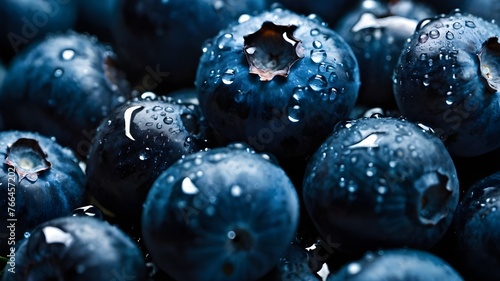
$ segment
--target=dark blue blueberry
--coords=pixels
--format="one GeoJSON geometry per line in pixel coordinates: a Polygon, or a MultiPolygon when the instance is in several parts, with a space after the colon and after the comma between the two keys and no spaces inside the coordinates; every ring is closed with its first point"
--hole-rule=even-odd
{"type": "Polygon", "coordinates": [[[361,86],[357,103],[373,107],[377,106],[391,109],[396,108],[396,102],[394,98],[392,75],[402,49],[407,40],[414,32],[419,20],[434,16],[434,12],[425,6],[419,5],[411,1],[382,2],[370,0],[360,1],[356,9],[341,17],[335,28],[351,47],[357,59],[360,68],[361,86]]]}
{"type": "Polygon", "coordinates": [[[439,281],[443,280],[452,281],[463,281],[463,278],[446,262],[440,258],[428,252],[411,249],[396,249],[394,250],[380,251],[375,253],[369,252],[364,255],[362,259],[351,262],[347,264],[337,272],[331,274],[326,281],[389,281],[400,280],[423,281],[439,281]]]}
{"type": "Polygon", "coordinates": [[[155,181],[146,201],[142,218],[142,228],[143,238],[153,260],[158,266],[177,280],[255,280],[270,271],[284,254],[295,234],[298,222],[299,210],[298,196],[293,185],[282,169],[264,154],[257,154],[246,145],[234,144],[224,148],[220,148],[189,155],[173,164],[155,181]]]}
{"type": "Polygon", "coordinates": [[[338,244],[338,248],[350,254],[354,255],[383,247],[411,247],[427,249],[431,247],[444,235],[450,224],[459,199],[459,187],[455,168],[451,158],[441,141],[434,135],[413,123],[402,119],[383,117],[373,117],[339,123],[333,135],[328,138],[313,156],[308,165],[303,186],[303,193],[306,209],[323,237],[338,244]]]}
{"type": "Polygon", "coordinates": [[[496,0],[462,0],[463,4],[460,5],[460,9],[465,12],[467,12],[483,18],[486,20],[490,20],[494,21],[498,24],[500,21],[500,2],[496,0]]]}
{"type": "Polygon", "coordinates": [[[312,153],[330,133],[337,122],[347,117],[355,103],[359,87],[359,71],[356,59],[350,48],[340,36],[316,19],[307,18],[278,7],[223,30],[205,45],[197,74],[196,84],[199,91],[200,104],[208,120],[216,130],[230,141],[246,142],[259,151],[263,151],[273,154],[279,158],[303,157],[312,153]]]}
{"type": "Polygon", "coordinates": [[[0,112],[3,116],[6,128],[39,132],[44,135],[56,138],[59,143],[75,150],[80,158],[84,158],[87,152],[96,127],[103,118],[116,107],[124,102],[130,95],[129,86],[121,70],[117,69],[114,63],[115,56],[110,47],[103,45],[91,37],[72,32],[49,37],[25,50],[14,59],[9,69],[0,92],[0,112]]]}
{"type": "Polygon", "coordinates": [[[73,27],[77,18],[77,14],[78,8],[77,1],[71,0],[2,0],[0,7],[0,17],[2,20],[0,27],[0,57],[8,61],[16,54],[26,47],[43,38],[50,33],[66,31],[73,27]]]}
{"type": "Polygon", "coordinates": [[[498,76],[500,72],[498,61],[500,46],[498,39],[500,27],[477,17],[457,12],[422,21],[401,54],[394,75],[394,90],[398,107],[403,115],[412,121],[424,123],[432,128],[441,136],[453,156],[475,156],[489,152],[500,146],[500,133],[496,126],[500,121],[500,104],[496,98],[500,85],[498,76]]]}
{"type": "Polygon", "coordinates": [[[206,136],[206,124],[198,106],[185,103],[177,103],[169,98],[155,95],[151,93],[144,93],[141,97],[130,101],[114,110],[109,116],[103,120],[98,128],[90,149],[87,161],[88,188],[95,198],[100,204],[120,218],[133,222],[140,217],[143,203],[150,188],[157,176],[176,161],[185,155],[204,149],[209,145],[206,136]]]}
{"type": "Polygon", "coordinates": [[[18,241],[23,238],[25,233],[30,231],[39,224],[51,219],[71,214],[73,209],[82,205],[85,199],[85,176],[71,150],[62,147],[52,140],[35,133],[12,131],[0,132],[0,251],[0,255],[4,256],[10,247],[15,247],[18,241]]]}
{"type": "Polygon", "coordinates": [[[468,276],[473,280],[500,280],[500,173],[497,172],[481,180],[473,185],[468,191],[458,206],[455,218],[455,227],[458,243],[459,258],[462,262],[465,277],[468,276]]]}
{"type": "Polygon", "coordinates": [[[15,263],[13,268],[8,264],[2,281],[33,280],[45,281],[56,280],[89,281],[131,280],[144,281],[148,280],[147,268],[139,249],[133,241],[119,229],[105,222],[93,218],[69,216],[52,220],[38,226],[27,239],[22,242],[15,253],[15,263]]]}
{"type": "Polygon", "coordinates": [[[190,1],[178,0],[117,0],[113,7],[116,14],[112,23],[112,34],[118,51],[132,76],[140,76],[135,88],[141,91],[150,91],[171,90],[193,86],[198,60],[202,53],[201,48],[203,42],[207,39],[216,35],[219,30],[240,19],[245,19],[247,15],[264,10],[267,6],[267,0],[221,0],[217,1],[209,0],[194,0],[190,1]]]}
{"type": "Polygon", "coordinates": [[[280,0],[276,2],[280,2],[285,8],[300,14],[307,15],[313,14],[318,16],[325,20],[329,24],[334,24],[341,18],[343,14],[355,5],[356,1],[344,0],[322,0],[308,1],[286,0],[280,0]]]}

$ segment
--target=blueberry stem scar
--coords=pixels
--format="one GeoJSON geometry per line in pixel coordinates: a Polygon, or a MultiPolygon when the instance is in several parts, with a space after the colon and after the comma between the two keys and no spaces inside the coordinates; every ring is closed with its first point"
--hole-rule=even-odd
{"type": "Polygon", "coordinates": [[[7,156],[4,163],[14,168],[19,177],[19,181],[26,177],[31,181],[36,181],[38,178],[38,174],[44,171],[49,170],[52,166],[51,162],[47,160],[47,156],[36,140],[25,138],[20,138],[9,147],[7,156]]]}
{"type": "Polygon", "coordinates": [[[270,81],[276,76],[280,76],[287,77],[290,71],[291,66],[300,59],[304,57],[304,49],[302,46],[302,41],[294,37],[293,33],[298,27],[294,25],[283,26],[285,25],[277,25],[271,22],[265,21],[257,32],[244,36],[244,52],[250,66],[249,73],[259,75],[261,81],[270,81]]]}

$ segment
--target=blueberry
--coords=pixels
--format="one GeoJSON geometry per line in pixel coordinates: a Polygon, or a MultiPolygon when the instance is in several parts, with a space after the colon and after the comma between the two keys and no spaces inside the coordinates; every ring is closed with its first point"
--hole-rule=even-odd
{"type": "Polygon", "coordinates": [[[460,6],[460,9],[467,12],[483,18],[486,20],[490,20],[494,21],[498,24],[500,21],[500,2],[495,0],[463,0],[464,3],[460,6]]]}
{"type": "Polygon", "coordinates": [[[350,48],[340,36],[317,20],[305,17],[280,8],[276,8],[250,18],[246,21],[223,30],[215,37],[205,44],[197,74],[196,84],[199,92],[200,104],[208,120],[215,129],[230,142],[234,141],[247,142],[259,151],[263,151],[273,154],[280,159],[285,158],[303,157],[312,153],[331,132],[336,122],[345,118],[352,109],[356,100],[359,87],[359,71],[356,59],[350,48]]]}
{"type": "Polygon", "coordinates": [[[26,47],[43,38],[50,33],[66,31],[70,29],[74,26],[77,16],[77,1],[61,0],[3,0],[0,6],[0,17],[2,21],[0,28],[0,34],[2,34],[0,41],[0,57],[8,61],[16,54],[26,47]]]}
{"type": "Polygon", "coordinates": [[[220,29],[237,20],[246,18],[249,14],[264,10],[267,6],[267,0],[221,0],[217,1],[199,0],[186,1],[180,0],[116,0],[112,9],[116,13],[112,21],[112,35],[119,54],[127,65],[131,76],[140,76],[138,83],[135,88],[141,91],[175,90],[185,87],[192,87],[195,77],[196,69],[201,52],[201,46],[204,40],[217,34],[220,29]]]}
{"type": "Polygon", "coordinates": [[[307,15],[316,15],[320,17],[330,24],[335,24],[344,13],[354,6],[357,1],[341,0],[324,0],[308,1],[286,0],[277,1],[282,4],[285,8],[289,9],[297,13],[307,15]]]}
{"type": "Polygon", "coordinates": [[[361,86],[357,103],[373,107],[396,108],[392,85],[392,74],[402,49],[407,40],[414,32],[419,20],[433,16],[434,12],[425,6],[419,5],[411,1],[396,1],[396,3],[384,3],[371,0],[360,1],[357,8],[340,18],[335,28],[351,47],[357,59],[360,68],[361,86]]]}
{"type": "Polygon", "coordinates": [[[25,233],[30,231],[39,224],[51,219],[71,214],[73,209],[82,205],[85,199],[85,176],[71,150],[62,147],[57,143],[50,139],[35,133],[15,131],[0,132],[0,189],[1,193],[0,206],[0,255],[4,256],[10,247],[15,246],[25,233]]]}
{"type": "Polygon", "coordinates": [[[375,250],[382,247],[410,247],[426,249],[430,248],[444,235],[450,224],[459,199],[459,187],[455,168],[451,158],[443,144],[436,136],[413,123],[402,119],[385,117],[374,117],[342,122],[338,124],[334,133],[329,137],[312,157],[307,168],[303,188],[303,193],[306,209],[323,237],[338,244],[339,249],[354,256],[369,250],[375,250]]]}
{"type": "Polygon", "coordinates": [[[139,250],[133,241],[119,229],[105,222],[90,217],[74,217],[70,216],[52,220],[38,226],[27,239],[23,241],[15,253],[16,262],[14,268],[8,264],[2,281],[27,280],[71,280],[75,281],[84,280],[108,281],[113,280],[148,280],[147,268],[139,250]]]}
{"type": "Polygon", "coordinates": [[[271,270],[285,252],[293,238],[297,227],[299,212],[298,197],[293,185],[282,169],[265,154],[257,154],[244,144],[233,144],[229,146],[191,154],[176,162],[160,175],[152,187],[145,204],[142,219],[142,228],[143,238],[153,260],[158,266],[177,280],[255,280],[271,270]]]}
{"type": "Polygon", "coordinates": [[[489,152],[500,146],[500,135],[495,124],[500,122],[500,109],[496,94],[499,86],[497,74],[498,70],[498,58],[500,26],[474,16],[456,11],[450,14],[438,16],[421,22],[400,56],[394,75],[394,90],[398,107],[404,116],[413,121],[423,123],[433,128],[445,142],[451,154],[455,156],[475,156],[489,152]]]}
{"type": "Polygon", "coordinates": [[[48,37],[19,54],[13,61],[9,68],[0,93],[0,112],[3,116],[6,128],[19,130],[36,131],[47,136],[55,136],[61,145],[68,146],[76,151],[79,157],[84,158],[95,130],[101,119],[130,96],[130,89],[123,72],[114,65],[115,56],[110,47],[101,44],[91,37],[72,32],[48,37]]]}
{"type": "Polygon", "coordinates": [[[393,249],[395,250],[380,251],[375,253],[369,252],[364,255],[362,259],[351,262],[346,265],[337,272],[329,276],[327,281],[385,281],[400,280],[423,281],[438,281],[442,280],[455,281],[463,281],[463,279],[450,265],[440,258],[428,252],[411,249],[393,249]]]}
{"type": "Polygon", "coordinates": [[[102,121],[98,128],[90,149],[87,161],[88,188],[91,193],[100,204],[120,218],[133,222],[140,217],[143,203],[150,188],[157,176],[176,161],[186,155],[206,148],[208,144],[206,137],[206,125],[200,109],[195,105],[175,102],[167,97],[157,96],[152,93],[145,93],[141,97],[130,101],[116,109],[102,121]]]}
{"type": "Polygon", "coordinates": [[[459,256],[463,263],[463,267],[465,274],[476,280],[496,280],[500,278],[500,261],[499,257],[500,251],[500,230],[499,226],[500,216],[500,173],[498,172],[484,178],[473,185],[468,191],[458,206],[455,218],[455,228],[457,236],[459,256]]]}

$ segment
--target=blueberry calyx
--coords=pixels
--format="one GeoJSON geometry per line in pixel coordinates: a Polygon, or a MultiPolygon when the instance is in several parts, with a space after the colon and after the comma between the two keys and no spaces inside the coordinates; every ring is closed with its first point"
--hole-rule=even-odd
{"type": "Polygon", "coordinates": [[[276,76],[280,76],[287,77],[290,71],[291,66],[300,59],[304,57],[304,49],[302,46],[302,41],[294,37],[293,33],[298,27],[294,25],[283,26],[285,25],[277,25],[271,22],[265,21],[257,32],[244,36],[244,52],[250,66],[249,73],[259,75],[261,81],[270,81],[276,76]]]}
{"type": "Polygon", "coordinates": [[[487,89],[492,93],[497,92],[500,88],[500,60],[498,59],[500,56],[500,45],[498,37],[491,37],[484,43],[481,49],[478,53],[479,62],[481,75],[484,78],[488,85],[487,89]]]}
{"type": "Polygon", "coordinates": [[[448,181],[448,177],[438,172],[426,173],[415,182],[415,186],[420,193],[420,200],[418,204],[418,218],[421,223],[428,225],[437,225],[441,219],[445,218],[448,214],[447,201],[451,199],[452,191],[447,187],[448,181]]]}
{"type": "Polygon", "coordinates": [[[20,138],[9,147],[7,152],[7,156],[4,162],[6,164],[13,167],[18,175],[20,182],[24,177],[33,182],[35,182],[38,178],[38,174],[42,172],[50,169],[52,165],[50,161],[47,160],[47,156],[46,154],[39,145],[37,140],[25,138],[20,138]]]}

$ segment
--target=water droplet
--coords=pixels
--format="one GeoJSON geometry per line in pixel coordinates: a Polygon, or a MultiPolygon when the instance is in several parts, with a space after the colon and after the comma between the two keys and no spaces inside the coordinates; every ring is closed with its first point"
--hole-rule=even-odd
{"type": "Polygon", "coordinates": [[[75,54],[75,51],[71,49],[65,49],[67,50],[63,50],[61,54],[62,59],[68,61],[74,58],[75,54]]]}
{"type": "Polygon", "coordinates": [[[329,77],[329,82],[334,82],[338,80],[338,75],[334,72],[332,72],[329,77]]]}
{"type": "Polygon", "coordinates": [[[151,151],[149,147],[147,147],[142,150],[141,151],[139,154],[139,159],[142,161],[149,159],[151,152],[151,151]]]}
{"type": "Polygon", "coordinates": [[[466,26],[470,28],[475,28],[476,26],[474,22],[467,20],[465,23],[466,26]]]}
{"type": "Polygon", "coordinates": [[[452,40],[454,37],[453,33],[449,31],[448,31],[445,36],[447,36],[445,37],[449,40],[452,40]]]}
{"type": "Polygon", "coordinates": [[[320,41],[316,40],[312,42],[312,44],[314,48],[318,49],[322,48],[322,43],[320,41]]]}
{"type": "Polygon", "coordinates": [[[25,232],[24,234],[24,238],[28,239],[31,235],[30,232],[25,232]]]}
{"type": "Polygon", "coordinates": [[[422,53],[420,56],[420,60],[424,61],[428,59],[428,55],[426,53],[422,53]]]}
{"type": "Polygon", "coordinates": [[[387,187],[383,186],[378,186],[377,188],[377,192],[380,194],[384,194],[387,193],[387,187]]]}
{"type": "Polygon", "coordinates": [[[429,37],[427,33],[424,33],[420,35],[418,39],[419,43],[425,43],[428,39],[429,37]]]}
{"type": "Polygon", "coordinates": [[[62,69],[59,68],[55,69],[55,70],[53,74],[54,77],[58,78],[62,76],[64,72],[62,69]]]}
{"type": "Polygon", "coordinates": [[[227,233],[227,237],[232,240],[233,239],[237,238],[236,237],[236,233],[234,231],[230,231],[227,233]]]}
{"type": "Polygon", "coordinates": [[[434,29],[435,30],[431,30],[429,33],[430,38],[435,39],[439,37],[440,36],[440,32],[438,30],[434,29]]]}
{"type": "Polygon", "coordinates": [[[187,177],[183,179],[182,184],[182,191],[186,194],[191,194],[189,195],[196,194],[200,191],[199,190],[191,180],[191,179],[187,177]]]}
{"type": "Polygon", "coordinates": [[[242,190],[240,186],[239,185],[236,185],[232,186],[230,191],[232,196],[237,197],[238,197],[242,194],[242,190]]]}
{"type": "Polygon", "coordinates": [[[358,185],[352,181],[349,181],[347,188],[350,193],[353,193],[357,191],[358,189],[358,185]]]}
{"type": "Polygon", "coordinates": [[[338,93],[337,89],[332,87],[329,92],[328,96],[328,100],[330,101],[334,101],[336,98],[338,94],[338,93]]]}
{"type": "MultiPolygon", "coordinates": [[[[377,171],[377,169],[375,167],[371,166],[369,166],[366,170],[366,174],[369,178],[370,177],[374,176],[377,171]]],[[[373,165],[373,163],[369,163],[372,165],[373,165]]]]}
{"type": "Polygon", "coordinates": [[[171,107],[169,106],[165,108],[165,111],[169,113],[173,113],[175,110],[171,107]]]}
{"type": "Polygon", "coordinates": [[[311,30],[310,33],[311,36],[318,36],[320,33],[319,29],[314,28],[314,29],[311,30]]]}
{"type": "Polygon", "coordinates": [[[227,33],[220,37],[219,38],[217,42],[217,45],[219,49],[223,49],[227,47],[227,44],[232,40],[233,36],[232,34],[228,33],[227,33]]]}
{"type": "Polygon", "coordinates": [[[169,117],[165,117],[163,120],[164,123],[168,125],[172,124],[174,120],[172,119],[174,118],[169,117]]]}
{"type": "Polygon", "coordinates": [[[140,95],[141,99],[148,100],[153,100],[157,98],[156,94],[155,94],[152,92],[144,92],[141,96],[140,95]]]}
{"type": "Polygon", "coordinates": [[[312,61],[316,63],[320,63],[324,61],[327,57],[326,51],[324,50],[311,50],[310,54],[311,58],[312,61]]]}
{"type": "Polygon", "coordinates": [[[454,103],[453,99],[450,97],[448,97],[445,101],[446,104],[450,106],[451,105],[454,103]]]}
{"type": "Polygon", "coordinates": [[[392,168],[396,167],[396,163],[397,165],[396,161],[389,161],[389,166],[392,168]]]}
{"type": "Polygon", "coordinates": [[[347,270],[348,274],[353,275],[358,274],[361,270],[361,265],[359,263],[353,262],[348,265],[347,270]]]}
{"type": "Polygon", "coordinates": [[[426,87],[430,85],[429,76],[430,75],[426,74],[425,73],[424,78],[422,81],[423,85],[426,86],[426,87]]]}
{"type": "Polygon", "coordinates": [[[222,81],[224,84],[229,85],[233,83],[234,82],[235,74],[235,70],[233,69],[227,69],[222,76],[222,81]]]}
{"type": "Polygon", "coordinates": [[[453,28],[455,29],[459,29],[462,28],[462,24],[458,22],[456,22],[453,24],[453,28]]]}
{"type": "Polygon", "coordinates": [[[304,113],[300,105],[299,99],[299,95],[298,94],[294,94],[290,99],[287,109],[288,117],[289,120],[293,122],[298,122],[304,115],[304,113]]]}
{"type": "Polygon", "coordinates": [[[308,81],[308,84],[313,91],[320,91],[324,89],[327,85],[328,83],[326,79],[323,75],[314,75],[310,77],[308,81]]]}
{"type": "Polygon", "coordinates": [[[238,19],[238,23],[242,23],[247,21],[251,19],[251,16],[247,14],[242,14],[238,19]]]}

